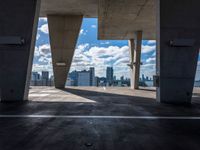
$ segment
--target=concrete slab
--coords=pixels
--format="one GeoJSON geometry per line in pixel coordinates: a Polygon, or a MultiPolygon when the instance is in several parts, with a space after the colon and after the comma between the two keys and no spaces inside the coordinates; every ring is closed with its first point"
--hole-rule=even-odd
{"type": "Polygon", "coordinates": [[[99,17],[99,39],[114,39],[127,40],[133,38],[133,34],[135,31],[142,30],[144,33],[144,39],[155,39],[155,34],[156,18],[155,11],[156,13],[155,4],[156,0],[117,0],[119,1],[113,0],[75,0],[42,0],[41,7],[40,16],[45,18],[48,14],[67,15],[82,15],[85,17],[94,18],[99,17]]]}
{"type": "Polygon", "coordinates": [[[98,13],[98,0],[42,0],[41,4],[41,8],[40,15],[42,17],[46,17],[48,13],[49,14],[53,14],[64,15],[68,14],[73,15],[84,15],[84,17],[91,17],[89,18],[97,17],[98,13]]]}
{"type": "Polygon", "coordinates": [[[143,37],[143,39],[155,39],[156,35],[156,9],[155,5],[156,1],[154,0],[117,0],[119,1],[113,0],[99,0],[98,11],[98,20],[99,18],[98,27],[99,31],[98,38],[103,40],[107,39],[122,40],[126,40],[133,39],[136,31],[142,31],[144,32],[143,37]]]}
{"type": "Polygon", "coordinates": [[[0,103],[0,146],[2,150],[10,150],[14,149],[27,150],[38,150],[42,149],[55,150],[63,150],[67,149],[74,150],[84,150],[88,149],[103,150],[130,150],[134,149],[136,150],[175,149],[186,150],[190,149],[199,150],[200,146],[200,129],[199,131],[200,119],[188,119],[192,117],[200,118],[200,89],[195,89],[193,102],[191,106],[178,106],[156,103],[155,98],[155,89],[145,89],[132,91],[127,88],[113,88],[77,87],[68,87],[63,91],[49,87],[32,87],[30,91],[30,97],[31,101],[22,103],[0,103]],[[144,117],[144,119],[130,118],[121,118],[117,116],[133,116],[144,117]],[[34,93],[42,94],[46,93],[50,94],[47,97],[33,96],[34,93]],[[145,116],[154,117],[158,117],[157,119],[145,119],[145,116]],[[83,116],[82,117],[58,117],[61,116],[83,116]],[[96,102],[83,102],[87,99],[91,100],[96,102]],[[159,117],[169,116],[167,118],[159,119],[159,117]],[[4,117],[11,114],[14,117],[4,117]],[[171,120],[170,117],[177,117],[171,120]],[[57,117],[48,117],[49,116],[59,116],[57,117]],[[66,101],[71,98],[70,102],[66,101]],[[28,116],[29,114],[36,117],[28,116]],[[95,117],[96,116],[105,116],[103,117],[95,117]],[[79,102],[75,101],[79,98],[79,102]],[[39,117],[43,115],[47,117],[39,117]],[[53,99],[59,102],[52,101],[53,99]]]}

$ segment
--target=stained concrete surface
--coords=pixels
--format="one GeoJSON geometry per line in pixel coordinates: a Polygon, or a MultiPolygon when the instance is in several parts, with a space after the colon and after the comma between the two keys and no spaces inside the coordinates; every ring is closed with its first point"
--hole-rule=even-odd
{"type": "MultiPolygon", "coordinates": [[[[95,118],[91,119],[83,118],[30,118],[26,117],[22,118],[12,118],[0,117],[0,150],[20,149],[33,150],[83,150],[89,149],[96,150],[136,150],[145,149],[152,150],[161,149],[166,150],[176,149],[195,150],[200,149],[200,120],[196,119],[157,119],[153,120],[149,119],[105,119],[95,118]]],[[[194,92],[192,105],[188,106],[178,106],[156,103],[155,98],[155,93],[154,89],[137,90],[133,92],[127,88],[93,88],[89,87],[75,88],[68,87],[63,90],[58,90],[53,88],[41,87],[32,87],[29,96],[30,101],[22,103],[0,103],[0,114],[5,115],[79,115],[83,116],[87,115],[92,116],[140,116],[191,116],[200,117],[200,89],[195,89],[194,92]]]]}

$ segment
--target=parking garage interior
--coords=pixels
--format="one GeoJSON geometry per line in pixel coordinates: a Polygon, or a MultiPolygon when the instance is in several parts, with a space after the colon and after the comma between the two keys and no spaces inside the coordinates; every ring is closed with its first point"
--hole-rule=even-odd
{"type": "Polygon", "coordinates": [[[66,149],[73,150],[122,150],[147,150],[164,149],[199,150],[200,128],[200,88],[194,87],[195,73],[198,77],[199,67],[198,59],[199,53],[199,15],[196,11],[200,2],[196,0],[187,1],[187,0],[146,0],[139,1],[135,0],[116,1],[112,0],[88,0],[84,1],[54,0],[26,0],[16,1],[8,0],[0,2],[0,121],[0,149],[5,150],[17,149],[22,150],[62,150],[66,149]],[[65,86],[67,76],[69,72],[83,17],[98,17],[98,38],[104,40],[129,40],[130,56],[131,87],[79,87],[65,86]],[[48,87],[36,86],[29,87],[36,36],[38,17],[47,17],[48,21],[54,80],[55,86],[48,87]],[[141,62],[141,45],[143,39],[156,39],[157,45],[156,52],[155,87],[148,88],[139,86],[139,82],[141,62]],[[119,22],[124,22],[123,27],[119,22]]]}

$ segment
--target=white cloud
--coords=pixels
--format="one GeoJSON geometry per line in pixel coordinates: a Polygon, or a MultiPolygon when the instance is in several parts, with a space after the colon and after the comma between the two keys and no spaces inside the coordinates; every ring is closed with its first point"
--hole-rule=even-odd
{"type": "Polygon", "coordinates": [[[37,72],[48,71],[49,71],[50,75],[54,74],[53,73],[52,64],[40,64],[36,63],[34,64],[33,65],[33,71],[37,72]]]}
{"type": "Polygon", "coordinates": [[[103,42],[99,43],[102,45],[107,45],[111,43],[108,41],[103,42]]]}
{"type": "Polygon", "coordinates": [[[50,49],[50,45],[49,44],[45,44],[40,46],[39,46],[38,50],[39,50],[40,55],[46,56],[50,56],[51,54],[50,49]]]}
{"type": "Polygon", "coordinates": [[[39,40],[40,36],[39,32],[38,34],[37,32],[36,39],[37,40],[39,40]]]}
{"type": "Polygon", "coordinates": [[[148,45],[156,44],[156,41],[154,40],[148,40],[147,42],[147,46],[148,45]]]}
{"type": "Polygon", "coordinates": [[[156,46],[154,44],[153,46],[147,45],[142,45],[142,53],[148,53],[156,50],[156,46]]]}
{"type": "Polygon", "coordinates": [[[79,35],[86,35],[88,31],[88,30],[81,29],[79,35]]]}
{"type": "Polygon", "coordinates": [[[40,16],[39,21],[42,21],[47,22],[47,18],[45,17],[41,17],[40,16]]]}
{"type": "MultiPolygon", "coordinates": [[[[97,76],[105,76],[107,66],[113,66],[114,70],[114,74],[118,78],[123,75],[126,77],[130,77],[130,69],[127,65],[129,62],[129,47],[127,46],[121,46],[123,47],[115,46],[104,47],[94,46],[92,47],[87,43],[79,45],[78,45],[75,51],[71,67],[71,71],[76,69],[77,70],[89,69],[89,67],[95,67],[96,71],[95,72],[97,76]]],[[[35,56],[37,56],[37,65],[34,66],[35,70],[39,71],[47,69],[49,69],[49,71],[52,71],[52,63],[50,50],[50,46],[49,44],[46,44],[42,45],[38,46],[40,47],[35,47],[35,56]]],[[[155,57],[152,56],[146,60],[145,59],[145,64],[141,66],[141,71],[146,75],[150,76],[155,73],[155,57]]],[[[152,51],[153,47],[147,48],[145,46],[145,53],[152,51]]]]}
{"type": "Polygon", "coordinates": [[[95,25],[91,25],[92,28],[97,28],[97,26],[95,25]]]}
{"type": "Polygon", "coordinates": [[[151,57],[147,59],[146,58],[146,63],[151,63],[155,62],[156,58],[155,57],[151,57]]]}
{"type": "Polygon", "coordinates": [[[155,51],[152,55],[152,57],[155,57],[156,56],[156,52],[155,51]]]}
{"type": "Polygon", "coordinates": [[[51,61],[51,56],[50,45],[49,44],[45,44],[38,47],[35,47],[35,49],[34,56],[37,57],[38,61],[39,62],[43,64],[50,64],[52,60],[51,61]]]}
{"type": "Polygon", "coordinates": [[[44,32],[42,33],[48,34],[49,33],[48,24],[43,24],[39,29],[39,31],[44,32]]]}
{"type": "Polygon", "coordinates": [[[97,76],[105,76],[106,67],[109,66],[113,66],[115,71],[114,74],[118,76],[122,75],[120,74],[129,75],[129,69],[127,65],[127,64],[129,61],[129,55],[128,46],[118,47],[119,46],[100,47],[95,46],[90,48],[88,43],[81,45],[79,45],[75,51],[75,52],[71,68],[71,71],[75,69],[78,70],[89,69],[89,67],[95,67],[97,76]],[[121,72],[123,73],[118,73],[121,72]]]}
{"type": "Polygon", "coordinates": [[[38,47],[35,46],[34,55],[34,57],[41,55],[39,54],[39,50],[38,47]]]}

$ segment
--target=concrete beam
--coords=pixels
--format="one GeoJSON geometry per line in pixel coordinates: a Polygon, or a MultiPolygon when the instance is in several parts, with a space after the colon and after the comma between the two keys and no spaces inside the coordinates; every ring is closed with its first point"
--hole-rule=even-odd
{"type": "Polygon", "coordinates": [[[141,55],[142,39],[142,31],[137,31],[135,34],[135,39],[133,39],[129,40],[130,57],[131,63],[130,62],[131,74],[131,88],[135,89],[139,89],[139,83],[140,71],[141,59],[141,55]]]}
{"type": "Polygon", "coordinates": [[[99,0],[98,9],[98,38],[102,40],[111,40],[109,39],[118,40],[128,40],[134,38],[134,36],[135,32],[139,31],[143,31],[143,39],[155,39],[156,33],[155,35],[156,24],[156,20],[155,22],[156,17],[155,12],[156,8],[155,7],[155,0],[103,0],[99,0]]]}
{"type": "Polygon", "coordinates": [[[53,67],[54,77],[55,87],[58,88],[64,88],[65,86],[66,81],[67,77],[71,64],[75,48],[81,25],[83,16],[81,15],[48,15],[48,23],[49,27],[50,41],[52,56],[53,67]]]}
{"type": "Polygon", "coordinates": [[[7,0],[5,1],[0,1],[0,61],[0,97],[1,101],[18,101],[27,100],[28,98],[29,83],[31,75],[33,57],[36,37],[37,25],[39,16],[40,0],[21,0],[19,1],[7,0]]]}
{"type": "Polygon", "coordinates": [[[196,13],[200,5],[200,1],[196,0],[161,0],[157,0],[157,45],[157,74],[160,78],[159,86],[157,89],[157,101],[165,103],[190,104],[192,95],[197,63],[198,58],[198,54],[200,46],[200,21],[199,23],[200,14],[196,13]]]}

